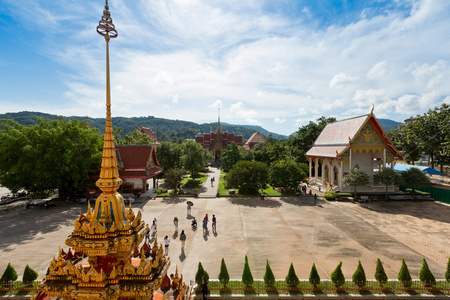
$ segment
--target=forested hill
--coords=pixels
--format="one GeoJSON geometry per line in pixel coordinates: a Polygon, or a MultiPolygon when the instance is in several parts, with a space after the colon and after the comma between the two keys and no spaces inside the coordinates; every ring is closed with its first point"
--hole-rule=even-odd
{"type": "MultiPolygon", "coordinates": [[[[184,140],[189,139],[194,139],[196,135],[204,133],[210,133],[211,123],[198,124],[193,122],[178,120],[171,120],[150,116],[146,117],[133,117],[129,118],[123,117],[112,117],[113,126],[123,129],[122,135],[130,133],[136,128],[141,126],[151,128],[156,135],[159,141],[171,141],[175,138],[180,138],[184,140]]],[[[37,112],[33,112],[23,111],[25,112],[0,114],[0,119],[8,119],[13,120],[23,125],[31,125],[36,124],[36,117],[43,119],[59,120],[62,116],[37,112]]],[[[225,123],[221,123],[222,129],[236,135],[242,135],[245,141],[258,129],[266,138],[270,133],[275,139],[287,139],[287,136],[267,131],[259,126],[245,125],[233,125],[225,123]]],[[[63,117],[67,120],[74,119],[81,120],[88,120],[91,126],[99,129],[100,133],[104,132],[105,124],[105,118],[92,118],[73,116],[68,117],[63,117]]],[[[217,126],[217,122],[211,124],[214,131],[217,126]]]]}

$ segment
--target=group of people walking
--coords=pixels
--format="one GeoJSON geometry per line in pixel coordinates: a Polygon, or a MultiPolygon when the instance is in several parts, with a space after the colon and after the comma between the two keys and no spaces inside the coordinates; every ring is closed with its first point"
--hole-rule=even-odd
{"type": "MultiPolygon", "coordinates": [[[[149,230],[145,236],[145,243],[150,244],[151,240],[156,236],[157,230],[157,220],[155,217],[149,230]]],[[[186,241],[187,237],[184,230],[181,230],[181,233],[179,237],[181,244],[181,249],[182,253],[184,253],[186,241]]],[[[208,227],[209,217],[207,213],[202,221],[203,235],[208,235],[208,227]]],[[[165,253],[166,257],[169,252],[170,241],[171,242],[170,238],[166,235],[163,242],[164,243],[165,253]]],[[[173,220],[175,230],[174,239],[178,235],[179,221],[176,215],[173,220]]],[[[212,228],[213,232],[216,232],[217,220],[216,216],[213,214],[212,221],[212,228]]],[[[187,210],[187,218],[191,217],[192,203],[188,203],[187,210]]],[[[197,220],[193,216],[192,225],[193,230],[195,230],[197,226],[197,220]]]]}

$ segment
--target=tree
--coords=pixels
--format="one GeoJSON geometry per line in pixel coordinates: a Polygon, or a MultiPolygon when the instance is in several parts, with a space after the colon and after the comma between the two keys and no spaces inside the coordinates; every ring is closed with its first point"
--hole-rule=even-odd
{"type": "Polygon", "coordinates": [[[358,261],[358,265],[356,270],[352,277],[352,280],[354,284],[361,288],[365,286],[366,282],[366,277],[365,272],[359,259],[358,261]]]}
{"type": "Polygon", "coordinates": [[[420,158],[422,154],[422,150],[420,146],[419,141],[415,135],[413,126],[412,122],[404,125],[400,125],[397,130],[395,129],[391,131],[391,133],[394,145],[400,149],[403,153],[403,157],[407,163],[412,163],[412,164],[420,158]]]}
{"type": "Polygon", "coordinates": [[[385,186],[385,199],[388,200],[388,186],[396,186],[400,184],[401,184],[401,176],[391,168],[388,168],[384,167],[378,172],[373,175],[374,184],[381,184],[385,186]]]}
{"type": "Polygon", "coordinates": [[[444,275],[444,276],[448,283],[449,281],[450,283],[450,257],[449,257],[447,265],[446,271],[444,275]]]}
{"type": "Polygon", "coordinates": [[[415,167],[412,167],[401,173],[403,184],[407,184],[412,186],[412,194],[414,197],[415,193],[415,188],[418,187],[423,186],[427,186],[431,185],[431,182],[428,176],[423,172],[419,169],[415,167]]]}
{"type": "Polygon", "coordinates": [[[186,173],[184,169],[170,169],[166,171],[165,170],[164,176],[165,174],[165,184],[166,184],[168,188],[174,189],[176,191],[179,184],[182,180],[185,174],[186,173]]]}
{"type": "Polygon", "coordinates": [[[26,265],[23,275],[23,279],[21,280],[25,283],[30,283],[34,281],[38,278],[38,272],[37,272],[29,267],[28,263],[27,266],[26,265]]]}
{"type": "Polygon", "coordinates": [[[194,141],[189,141],[184,143],[182,149],[182,153],[181,160],[183,168],[189,172],[194,179],[199,172],[203,169],[207,161],[207,156],[205,151],[202,146],[194,141]]]}
{"type": "Polygon", "coordinates": [[[181,156],[182,154],[181,149],[181,145],[169,142],[162,142],[156,149],[157,158],[159,164],[162,168],[164,170],[181,168],[181,156]]]}
{"type": "Polygon", "coordinates": [[[383,266],[380,259],[378,257],[377,262],[375,274],[375,279],[379,282],[380,286],[382,286],[387,282],[388,278],[386,274],[383,266]]]}
{"type": "Polygon", "coordinates": [[[252,285],[254,280],[249,266],[248,261],[247,255],[245,255],[245,260],[244,267],[242,275],[242,281],[245,285],[250,286],[252,285]]]}
{"type": "Polygon", "coordinates": [[[209,275],[204,269],[201,263],[199,261],[198,268],[197,272],[195,276],[195,281],[199,286],[201,285],[203,276],[206,278],[206,281],[209,281],[209,275]]]}
{"type": "Polygon", "coordinates": [[[271,184],[277,187],[282,187],[296,189],[301,181],[306,178],[305,166],[307,168],[309,167],[305,164],[301,164],[297,163],[294,159],[290,158],[286,158],[281,160],[273,162],[269,168],[269,180],[271,184]]]}
{"type": "Polygon", "coordinates": [[[224,172],[228,172],[238,161],[242,160],[241,152],[239,150],[238,146],[233,142],[232,144],[228,145],[226,149],[222,151],[220,158],[220,159],[222,163],[222,169],[224,172]]]}
{"type": "Polygon", "coordinates": [[[320,280],[321,280],[315,265],[315,263],[312,264],[314,265],[312,265],[309,277],[309,282],[315,287],[317,287],[318,284],[320,284],[320,280]]]}
{"type": "Polygon", "coordinates": [[[423,263],[418,275],[421,282],[426,283],[424,284],[428,287],[430,287],[435,284],[436,281],[434,276],[430,270],[426,261],[424,257],[423,259],[423,263]]]}
{"type": "Polygon", "coordinates": [[[268,181],[268,169],[267,165],[261,162],[251,161],[253,162],[245,161],[240,161],[231,169],[229,173],[225,176],[226,188],[235,188],[239,189],[239,194],[257,194],[259,188],[264,188],[268,181]]]}
{"type": "Polygon", "coordinates": [[[222,258],[220,272],[218,278],[220,282],[226,286],[228,283],[230,278],[227,269],[224,259],[225,258],[222,258]]]}
{"type": "Polygon", "coordinates": [[[340,262],[337,266],[335,270],[331,273],[330,278],[334,285],[338,288],[344,284],[345,282],[345,278],[341,268],[342,266],[342,262],[340,262]]]}
{"type": "Polygon", "coordinates": [[[398,274],[398,280],[402,283],[404,287],[410,287],[411,285],[411,281],[412,279],[408,268],[404,259],[403,257],[402,262],[402,264],[400,270],[398,274]]]}
{"type": "Polygon", "coordinates": [[[288,286],[293,287],[297,286],[299,282],[298,275],[297,277],[292,261],[287,275],[285,279],[286,282],[288,286]]]}
{"type": "Polygon", "coordinates": [[[96,129],[90,128],[87,122],[81,122],[74,120],[67,122],[63,119],[57,121],[39,120],[37,125],[23,126],[15,122],[7,120],[0,121],[0,184],[8,188],[13,192],[23,189],[32,192],[43,192],[58,189],[60,197],[65,199],[68,194],[79,188],[83,188],[90,172],[99,168],[102,155],[102,137],[95,133],[96,129]]]}
{"type": "Polygon", "coordinates": [[[266,285],[267,286],[272,287],[275,282],[275,278],[270,266],[268,260],[266,260],[266,268],[265,273],[263,278],[266,285]]]}
{"type": "Polygon", "coordinates": [[[357,187],[359,186],[363,186],[368,185],[370,181],[370,177],[365,172],[358,168],[355,168],[346,176],[343,179],[344,186],[353,186],[354,188],[354,199],[357,200],[357,187]]]}
{"type": "Polygon", "coordinates": [[[134,130],[134,131],[128,134],[126,134],[121,142],[121,144],[126,145],[148,145],[152,144],[152,142],[149,137],[148,135],[143,132],[138,130],[134,130]]]}
{"type": "Polygon", "coordinates": [[[15,281],[17,280],[18,276],[15,270],[11,264],[9,262],[7,266],[7,267],[4,272],[1,278],[0,277],[0,282],[4,282],[15,281]]]}

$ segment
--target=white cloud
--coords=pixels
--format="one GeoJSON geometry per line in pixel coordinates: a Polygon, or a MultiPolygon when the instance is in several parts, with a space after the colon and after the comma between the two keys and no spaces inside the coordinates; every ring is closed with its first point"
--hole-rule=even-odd
{"type": "Polygon", "coordinates": [[[341,88],[343,84],[345,84],[353,82],[357,80],[358,78],[358,76],[351,76],[344,73],[340,73],[333,76],[334,77],[330,80],[329,85],[332,88],[336,87],[337,88],[341,88]]]}
{"type": "Polygon", "coordinates": [[[179,101],[179,95],[177,94],[175,94],[172,99],[172,103],[178,103],[179,101]]]}
{"type": "Polygon", "coordinates": [[[218,99],[211,105],[208,105],[208,107],[217,108],[221,108],[223,107],[223,103],[222,100],[218,99]]]}
{"type": "Polygon", "coordinates": [[[268,69],[267,72],[270,73],[279,72],[286,69],[288,67],[280,63],[277,63],[275,67],[268,69]]]}
{"type": "Polygon", "coordinates": [[[278,118],[278,117],[274,119],[274,122],[278,124],[282,124],[286,122],[286,118],[278,118]]]}
{"type": "Polygon", "coordinates": [[[381,61],[373,66],[369,71],[366,76],[370,79],[375,79],[380,78],[387,75],[390,71],[390,67],[387,63],[386,61],[381,61]]]}
{"type": "Polygon", "coordinates": [[[250,109],[246,109],[244,103],[242,102],[238,102],[233,104],[232,104],[230,108],[230,112],[241,118],[245,119],[245,121],[249,124],[255,124],[260,125],[261,123],[257,120],[254,118],[259,114],[254,110],[250,109]]]}

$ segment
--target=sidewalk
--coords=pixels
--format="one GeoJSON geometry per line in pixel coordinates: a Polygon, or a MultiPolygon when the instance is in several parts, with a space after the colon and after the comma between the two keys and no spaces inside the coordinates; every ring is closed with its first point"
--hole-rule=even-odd
{"type": "Polygon", "coordinates": [[[208,176],[203,186],[204,187],[204,191],[200,192],[198,197],[203,198],[215,198],[217,194],[218,185],[219,183],[220,173],[220,169],[213,167],[209,167],[209,171],[208,176]],[[213,178],[213,176],[215,180],[214,182],[212,187],[211,185],[211,178],[213,178]]]}

